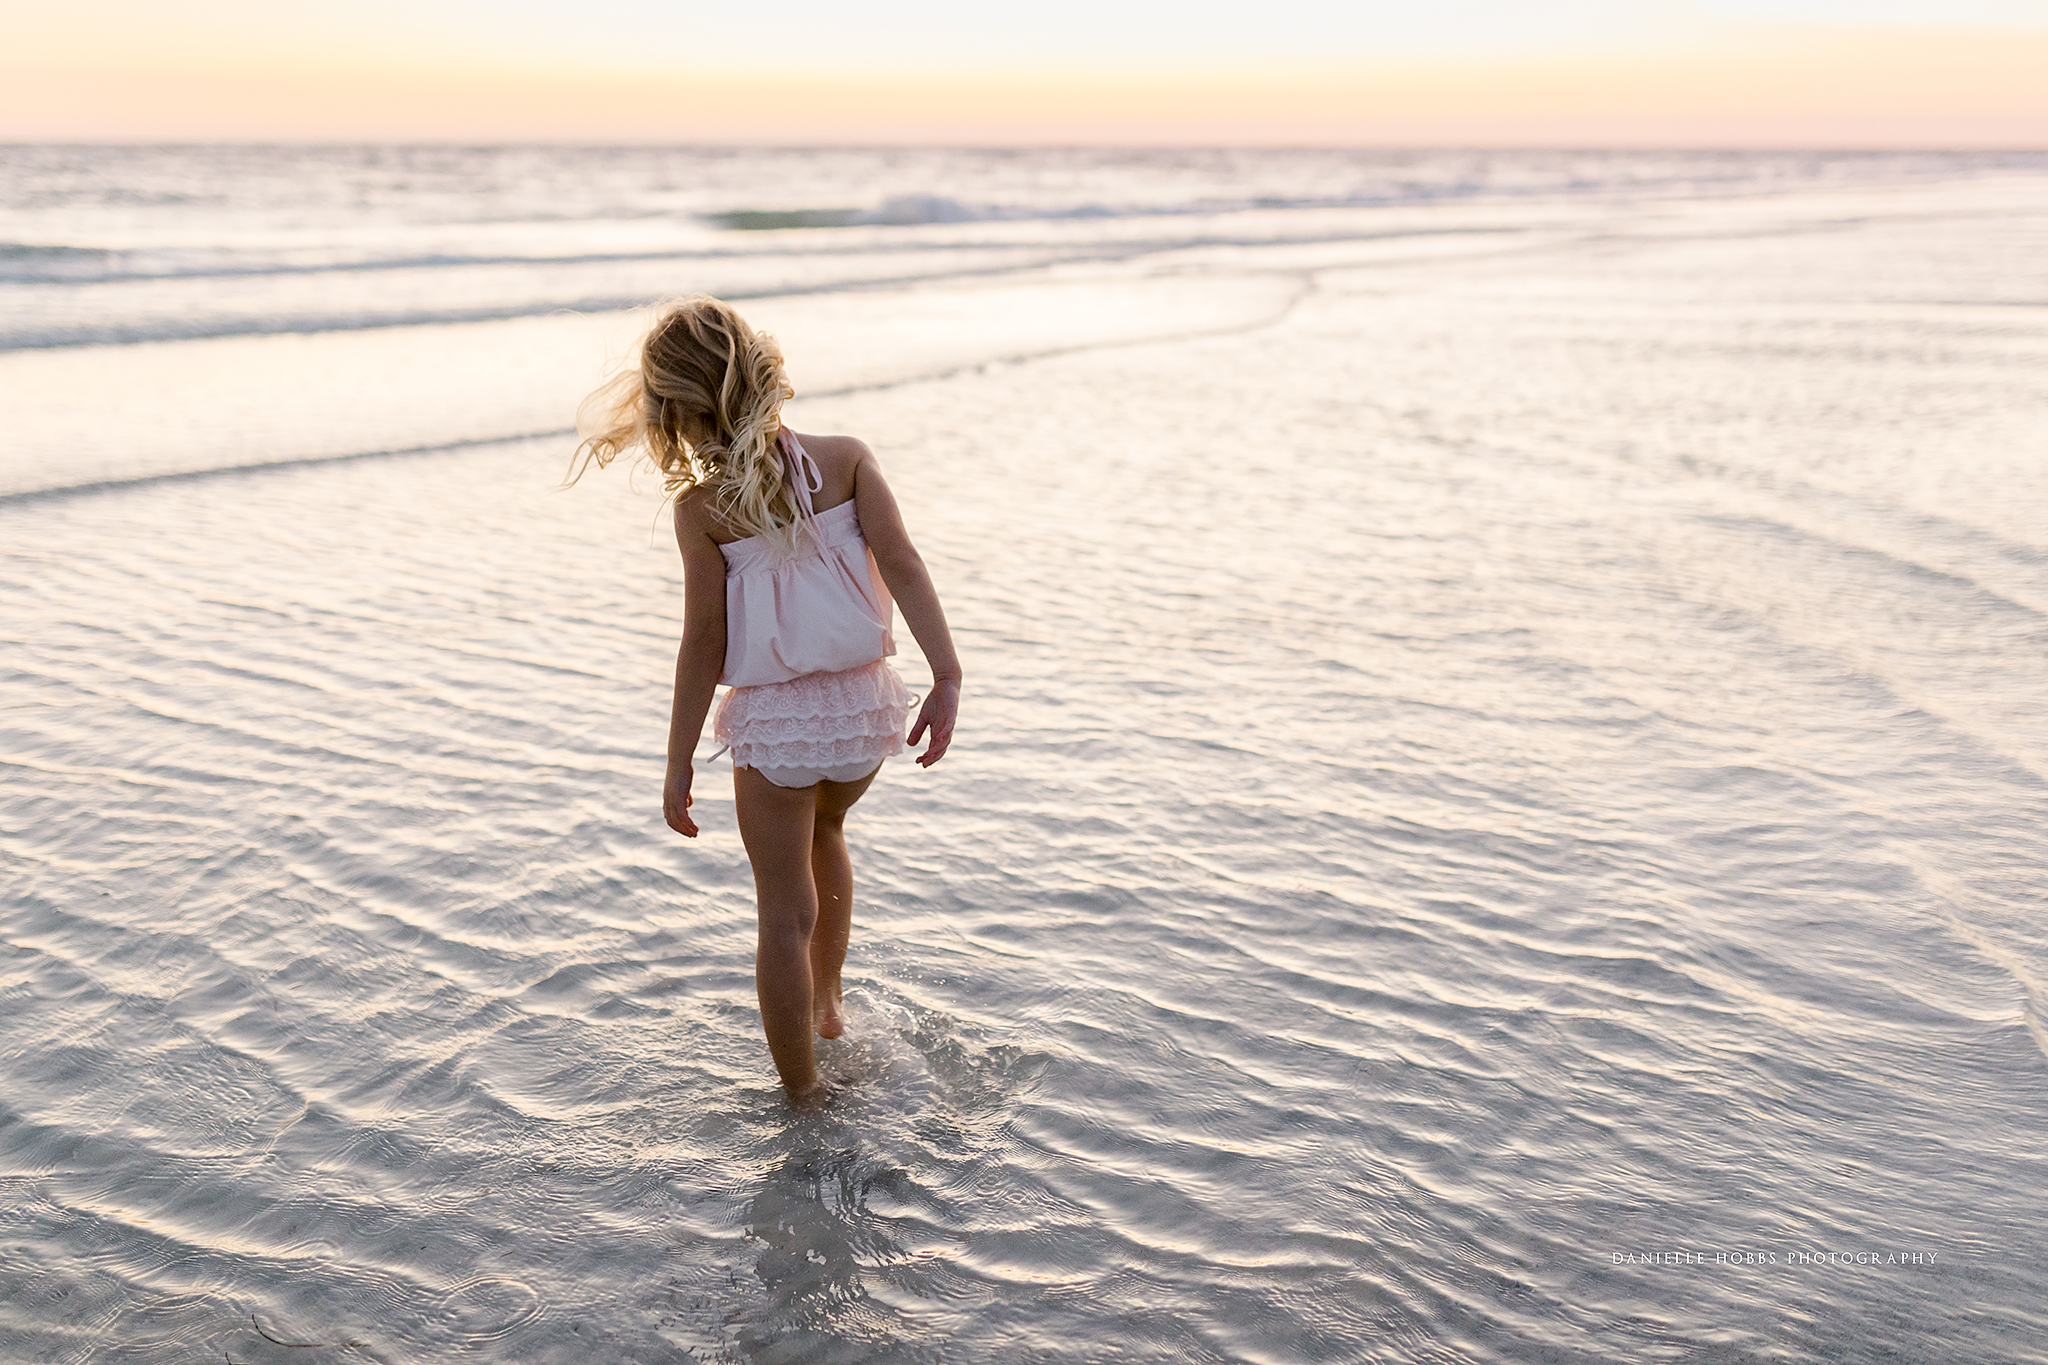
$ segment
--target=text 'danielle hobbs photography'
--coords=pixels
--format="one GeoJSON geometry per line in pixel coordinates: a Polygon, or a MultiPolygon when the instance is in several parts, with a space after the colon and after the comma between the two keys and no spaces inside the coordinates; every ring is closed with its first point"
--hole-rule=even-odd
{"type": "Polygon", "coordinates": [[[1895,1249],[1823,1250],[1810,1247],[1756,1250],[1710,1251],[1673,1249],[1618,1251],[1607,1253],[1612,1265],[1671,1267],[1907,1267],[1936,1265],[1939,1253],[1931,1250],[1895,1249]]]}

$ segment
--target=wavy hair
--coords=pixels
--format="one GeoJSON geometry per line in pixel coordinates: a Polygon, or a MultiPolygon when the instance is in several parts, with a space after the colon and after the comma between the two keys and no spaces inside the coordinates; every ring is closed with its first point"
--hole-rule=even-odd
{"type": "Polygon", "coordinates": [[[771,336],[750,327],[729,304],[705,295],[669,303],[659,310],[640,348],[638,364],[605,381],[578,406],[579,442],[565,484],[573,484],[592,463],[603,469],[620,454],[640,447],[662,475],[666,495],[672,500],[701,485],[714,489],[716,515],[736,532],[761,536],[785,552],[795,550],[803,523],[778,444],[781,405],[794,395],[779,346],[771,336]]]}

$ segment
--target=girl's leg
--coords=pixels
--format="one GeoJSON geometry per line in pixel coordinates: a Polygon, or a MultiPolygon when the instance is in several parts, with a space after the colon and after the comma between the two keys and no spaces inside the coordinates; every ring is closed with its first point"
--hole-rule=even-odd
{"type": "Polygon", "coordinates": [[[836,1038],[843,1034],[841,974],[850,934],[852,905],[852,870],[843,832],[844,814],[862,796],[881,768],[879,762],[874,771],[853,782],[822,781],[819,785],[810,852],[810,864],[817,905],[817,917],[810,948],[814,1027],[819,1037],[836,1038]]]}
{"type": "Polygon", "coordinates": [[[814,1059],[811,941],[819,907],[811,860],[819,787],[783,788],[770,782],[754,768],[734,768],[737,820],[756,883],[759,929],[756,963],[757,995],[771,1056],[792,1102],[803,1104],[822,1097],[823,1090],[814,1059]]]}

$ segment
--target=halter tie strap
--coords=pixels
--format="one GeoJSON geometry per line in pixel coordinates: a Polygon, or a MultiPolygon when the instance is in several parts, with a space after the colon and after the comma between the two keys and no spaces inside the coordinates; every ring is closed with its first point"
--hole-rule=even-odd
{"type": "Polygon", "coordinates": [[[822,473],[817,464],[786,427],[780,431],[780,443],[784,458],[786,475],[802,520],[812,533],[814,540],[821,541],[822,537],[818,529],[811,494],[822,489],[822,473]]]}

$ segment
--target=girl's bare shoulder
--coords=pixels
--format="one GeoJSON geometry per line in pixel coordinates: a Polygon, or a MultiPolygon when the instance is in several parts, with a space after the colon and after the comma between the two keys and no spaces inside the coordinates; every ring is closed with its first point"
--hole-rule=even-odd
{"type": "Polygon", "coordinates": [[[840,435],[800,435],[803,448],[819,466],[822,482],[818,495],[818,506],[821,511],[853,498],[858,490],[857,473],[864,461],[871,459],[871,453],[866,445],[855,437],[840,435]]]}
{"type": "Polygon", "coordinates": [[[828,474],[836,472],[849,476],[862,461],[873,457],[869,447],[859,439],[848,435],[802,436],[804,447],[828,474]]]}
{"type": "Polygon", "coordinates": [[[674,523],[679,538],[703,536],[719,542],[734,538],[716,516],[714,493],[706,486],[701,484],[686,490],[675,498],[672,504],[674,523]]]}
{"type": "Polygon", "coordinates": [[[672,501],[673,513],[679,525],[694,522],[708,514],[711,502],[711,491],[707,485],[699,483],[676,495],[672,501]]]}

